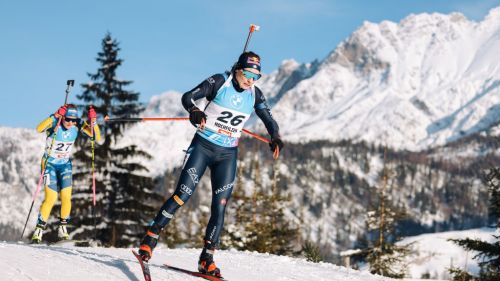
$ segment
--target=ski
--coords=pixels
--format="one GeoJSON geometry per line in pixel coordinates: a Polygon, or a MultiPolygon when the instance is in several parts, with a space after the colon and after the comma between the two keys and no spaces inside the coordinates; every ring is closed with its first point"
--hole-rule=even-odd
{"type": "Polygon", "coordinates": [[[144,276],[145,281],[152,281],[148,262],[143,261],[140,255],[134,250],[132,250],[132,252],[139,262],[141,266],[142,271],[144,276]]]}
{"type": "Polygon", "coordinates": [[[80,242],[82,241],[76,240],[66,239],[68,240],[60,240],[52,242],[48,242],[49,247],[50,246],[55,245],[53,246],[71,245],[75,246],[75,244],[80,242]]]}
{"type": "Polygon", "coordinates": [[[94,240],[77,240],[70,239],[66,240],[60,240],[53,242],[46,243],[50,246],[65,246],[84,247],[95,247],[99,246],[98,242],[97,242],[94,240]]]}
{"type": "Polygon", "coordinates": [[[178,272],[184,273],[189,275],[202,278],[207,280],[218,281],[228,281],[228,280],[221,277],[217,277],[212,275],[205,274],[198,272],[188,270],[172,266],[168,265],[169,264],[164,264],[165,268],[168,269],[178,272]]]}

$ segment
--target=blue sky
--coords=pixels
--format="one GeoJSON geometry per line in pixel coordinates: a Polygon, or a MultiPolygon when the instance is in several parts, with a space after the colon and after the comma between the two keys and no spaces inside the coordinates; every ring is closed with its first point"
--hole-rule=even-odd
{"type": "Polygon", "coordinates": [[[490,9],[500,5],[500,0],[364,0],[339,1],[335,0],[263,0],[241,1],[232,0],[214,1],[176,1],[156,0],[144,1],[116,0],[1,1],[0,6],[0,109],[0,126],[33,128],[40,121],[55,110],[63,103],[66,80],[75,79],[77,84],[70,95],[69,102],[76,102],[76,95],[82,92],[80,84],[89,81],[87,73],[95,73],[98,65],[95,59],[101,48],[101,40],[108,31],[120,42],[121,52],[120,57],[126,61],[118,70],[118,78],[135,81],[128,89],[141,92],[141,101],[146,102],[153,96],[169,90],[183,92],[189,90],[210,75],[221,72],[230,67],[242,50],[250,23],[261,25],[261,30],[253,36],[250,49],[262,55],[263,73],[269,73],[276,69],[283,60],[292,58],[300,62],[308,62],[326,57],[337,45],[365,21],[378,22],[385,20],[398,22],[411,13],[447,13],[458,11],[479,22],[490,9]]]}

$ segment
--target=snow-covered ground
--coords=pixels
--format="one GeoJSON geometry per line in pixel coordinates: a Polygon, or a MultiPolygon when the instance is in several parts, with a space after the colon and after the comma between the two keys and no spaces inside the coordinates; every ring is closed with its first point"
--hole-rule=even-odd
{"type": "MultiPolygon", "coordinates": [[[[105,280],[130,280],[139,281],[143,279],[139,264],[131,253],[131,249],[94,247],[77,247],[70,245],[30,245],[22,243],[0,242],[0,281],[15,280],[47,280],[54,281],[105,280]]],[[[226,279],[234,281],[259,280],[289,280],[370,281],[393,280],[379,276],[368,274],[366,267],[359,271],[327,263],[311,263],[302,259],[251,252],[225,251],[216,252],[216,261],[226,279]]],[[[478,272],[477,262],[472,259],[474,252],[468,253],[447,239],[478,238],[484,241],[493,242],[493,235],[499,235],[500,231],[490,228],[482,228],[463,231],[454,231],[408,237],[399,243],[413,243],[413,254],[407,258],[409,280],[417,280],[427,273],[432,279],[449,280],[447,269],[452,265],[474,273],[478,272]]],[[[150,268],[154,280],[202,280],[181,273],[169,271],[162,267],[164,263],[196,271],[196,264],[200,251],[199,249],[169,249],[160,244],[155,251],[150,268]]]]}
{"type": "Polygon", "coordinates": [[[447,239],[463,239],[467,238],[474,239],[479,239],[491,243],[496,239],[492,235],[500,235],[500,230],[492,228],[481,228],[462,231],[452,231],[439,233],[427,234],[406,238],[399,243],[404,244],[415,243],[412,245],[413,253],[407,259],[409,266],[409,276],[415,278],[419,278],[426,274],[433,279],[444,279],[449,280],[449,275],[447,271],[451,266],[460,268],[469,272],[476,274],[480,271],[477,263],[473,258],[477,252],[468,252],[463,249],[447,239]]]}
{"type": "MultiPolygon", "coordinates": [[[[14,280],[21,281],[28,280],[32,281],[47,280],[53,281],[106,280],[128,280],[139,281],[143,279],[139,264],[129,249],[107,248],[96,247],[52,246],[31,245],[0,242],[0,281],[14,280]]],[[[312,263],[301,259],[257,253],[230,251],[218,251],[216,255],[216,261],[226,279],[233,281],[276,280],[353,281],[379,281],[392,279],[386,278],[325,263],[312,263]]],[[[197,280],[202,280],[182,273],[169,271],[161,266],[165,263],[192,270],[196,269],[200,249],[170,249],[158,247],[155,251],[150,267],[153,280],[170,280],[174,281],[197,280]]]]}

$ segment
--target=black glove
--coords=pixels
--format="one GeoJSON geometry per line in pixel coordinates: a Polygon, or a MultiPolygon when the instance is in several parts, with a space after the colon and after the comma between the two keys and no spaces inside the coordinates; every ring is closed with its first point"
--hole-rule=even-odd
{"type": "Polygon", "coordinates": [[[282,149],[284,146],[284,145],[282,141],[278,136],[277,138],[273,138],[269,144],[271,151],[274,152],[277,146],[278,148],[279,146],[279,151],[282,151],[282,149]]]}
{"type": "Polygon", "coordinates": [[[189,117],[191,124],[196,127],[196,126],[201,124],[202,122],[205,123],[206,121],[206,114],[198,108],[195,105],[193,108],[189,110],[189,117]]]}

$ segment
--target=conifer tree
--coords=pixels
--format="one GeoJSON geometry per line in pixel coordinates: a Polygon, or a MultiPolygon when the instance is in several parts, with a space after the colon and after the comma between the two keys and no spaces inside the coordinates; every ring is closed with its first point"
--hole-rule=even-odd
{"type": "Polygon", "coordinates": [[[284,211],[291,199],[289,196],[283,196],[278,186],[279,178],[279,161],[274,161],[272,179],[270,185],[263,184],[260,167],[260,155],[256,153],[253,164],[254,170],[254,190],[251,199],[253,212],[252,217],[245,226],[245,249],[266,253],[285,255],[291,255],[293,246],[298,237],[298,229],[293,227],[286,217],[284,211]]]}
{"type": "MultiPolygon", "coordinates": [[[[98,241],[109,246],[126,246],[137,244],[143,234],[148,221],[153,217],[156,209],[153,188],[153,179],[145,175],[147,168],[140,163],[140,159],[146,159],[152,157],[134,145],[122,146],[116,145],[128,127],[125,123],[106,123],[101,125],[102,143],[95,145],[95,164],[97,203],[95,208],[92,203],[91,172],[91,148],[81,141],[77,142],[77,150],[74,163],[76,167],[74,175],[75,180],[78,184],[74,186],[73,207],[73,223],[77,228],[74,234],[74,239],[87,239],[96,237],[98,241]],[[96,231],[94,233],[94,222],[96,231]]],[[[102,41],[102,51],[98,52],[97,60],[99,66],[96,74],[88,74],[90,82],[81,85],[83,89],[83,94],[77,96],[84,104],[93,104],[98,116],[108,116],[114,118],[119,118],[136,116],[143,110],[143,106],[138,102],[139,93],[125,89],[132,81],[117,79],[117,69],[124,61],[117,56],[120,50],[118,42],[108,33],[102,41]]]]}
{"type": "Polygon", "coordinates": [[[250,202],[251,198],[245,194],[244,177],[243,172],[246,166],[244,161],[239,161],[237,173],[236,184],[229,202],[231,208],[227,208],[226,224],[225,229],[228,235],[222,235],[221,240],[222,238],[221,248],[234,248],[240,250],[244,250],[245,248],[246,237],[248,237],[248,233],[245,229],[245,224],[249,222],[251,217],[252,212],[250,202]]]}
{"type": "Polygon", "coordinates": [[[320,251],[319,247],[312,242],[308,240],[302,246],[302,251],[307,261],[309,261],[317,263],[323,261],[323,258],[320,251]]]}
{"type": "MultiPolygon", "coordinates": [[[[496,239],[492,244],[478,239],[472,239],[468,238],[464,239],[449,239],[468,251],[474,251],[478,253],[473,258],[479,261],[480,270],[478,279],[487,281],[500,280],[500,235],[492,235],[496,239]]],[[[500,167],[496,167],[491,169],[485,178],[485,180],[488,186],[490,196],[489,203],[489,214],[491,220],[497,229],[500,227],[500,167]]],[[[458,268],[450,268],[449,271],[452,275],[454,280],[461,280],[466,279],[471,280],[476,279],[473,275],[458,268]]]]}
{"type": "Polygon", "coordinates": [[[285,218],[285,209],[289,204],[291,200],[291,197],[282,195],[278,186],[279,178],[279,170],[280,160],[273,161],[273,179],[271,185],[271,195],[268,199],[269,205],[267,209],[268,216],[270,217],[270,224],[269,232],[270,230],[269,252],[275,254],[284,255],[288,255],[292,254],[293,245],[296,241],[299,235],[298,229],[292,226],[292,224],[285,218]]]}
{"type": "Polygon", "coordinates": [[[259,157],[256,146],[254,150],[255,153],[250,165],[253,187],[252,195],[247,199],[248,203],[245,209],[249,212],[249,216],[247,222],[243,224],[244,244],[243,249],[260,252],[262,253],[267,252],[267,242],[270,238],[270,234],[267,228],[268,224],[266,221],[267,216],[264,213],[263,207],[265,198],[263,191],[259,157]]]}
{"type": "MultiPolygon", "coordinates": [[[[188,242],[186,238],[187,234],[181,231],[179,224],[179,220],[174,218],[169,222],[168,227],[165,227],[163,231],[159,234],[161,238],[159,239],[160,243],[163,243],[170,247],[175,247],[175,246],[184,244],[188,242]]],[[[173,193],[175,189],[176,179],[177,174],[180,172],[180,168],[175,168],[171,171],[166,171],[164,174],[164,188],[163,193],[167,195],[161,200],[164,202],[168,199],[168,195],[173,193]]],[[[190,208],[189,203],[185,208],[181,208],[176,214],[176,217],[183,217],[185,210],[190,208]]],[[[191,220],[188,220],[187,229],[190,229],[190,224],[191,220]]],[[[187,202],[190,203],[191,201],[187,202]]]]}
{"type": "Polygon", "coordinates": [[[400,246],[395,243],[400,239],[396,233],[396,226],[397,222],[405,217],[405,212],[393,206],[389,200],[386,193],[388,178],[388,173],[386,167],[386,148],[384,154],[383,180],[378,192],[379,194],[379,200],[378,207],[374,210],[368,212],[367,217],[367,229],[374,232],[375,241],[371,241],[373,246],[368,248],[365,252],[367,255],[367,260],[370,266],[370,272],[372,273],[394,278],[404,278],[406,266],[403,263],[404,257],[408,255],[410,250],[408,245],[400,246]]]}

